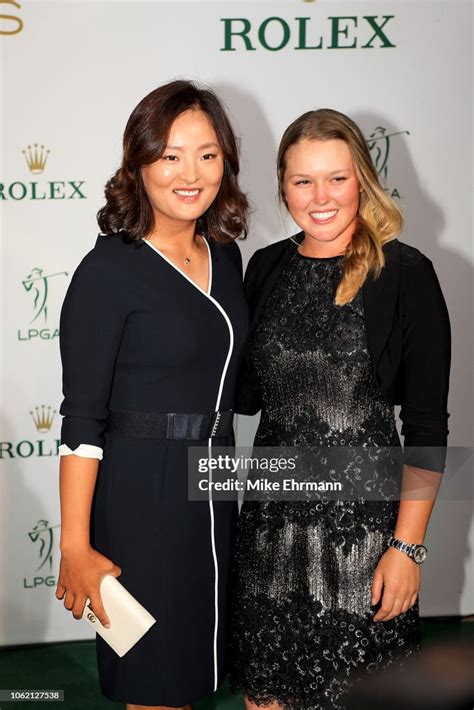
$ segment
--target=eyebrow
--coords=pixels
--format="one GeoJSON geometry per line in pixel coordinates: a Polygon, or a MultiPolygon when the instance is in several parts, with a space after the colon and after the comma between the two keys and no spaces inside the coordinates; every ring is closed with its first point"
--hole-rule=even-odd
{"type": "MultiPolygon", "coordinates": [[[[215,148],[220,148],[220,147],[217,143],[213,142],[203,144],[197,148],[200,150],[214,147],[215,148]]],[[[166,150],[170,150],[183,151],[183,148],[179,146],[167,145],[165,149],[166,150]]]]}
{"type": "MultiPolygon", "coordinates": [[[[351,171],[351,168],[345,168],[343,169],[335,170],[330,172],[329,175],[334,175],[343,172],[347,172],[351,171]]],[[[309,175],[307,174],[303,174],[295,173],[290,176],[291,178],[296,177],[309,177],[309,175]]]]}

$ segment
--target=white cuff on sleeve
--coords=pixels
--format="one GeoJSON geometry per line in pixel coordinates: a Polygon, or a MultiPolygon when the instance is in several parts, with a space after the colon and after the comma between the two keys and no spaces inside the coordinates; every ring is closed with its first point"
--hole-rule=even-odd
{"type": "Polygon", "coordinates": [[[72,450],[65,444],[60,444],[58,452],[60,456],[66,456],[72,454],[86,458],[94,458],[102,460],[103,456],[103,449],[99,447],[92,445],[84,444],[80,444],[76,449],[72,450]]]}

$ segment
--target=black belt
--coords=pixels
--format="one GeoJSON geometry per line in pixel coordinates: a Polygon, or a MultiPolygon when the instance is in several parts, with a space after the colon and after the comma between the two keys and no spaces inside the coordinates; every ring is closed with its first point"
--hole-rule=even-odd
{"type": "Polygon", "coordinates": [[[233,410],[227,410],[204,414],[198,413],[149,413],[131,412],[112,410],[107,421],[107,431],[117,435],[129,438],[151,438],[203,440],[215,437],[225,437],[231,435],[233,431],[233,410]]]}

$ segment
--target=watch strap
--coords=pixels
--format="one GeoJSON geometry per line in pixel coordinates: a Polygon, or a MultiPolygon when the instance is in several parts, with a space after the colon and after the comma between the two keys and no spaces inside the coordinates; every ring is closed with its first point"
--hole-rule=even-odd
{"type": "Polygon", "coordinates": [[[408,543],[398,539],[392,536],[389,541],[388,545],[408,555],[412,559],[418,563],[419,561],[415,559],[415,554],[418,548],[423,547],[425,551],[426,549],[423,545],[419,545],[415,543],[408,543]]]}

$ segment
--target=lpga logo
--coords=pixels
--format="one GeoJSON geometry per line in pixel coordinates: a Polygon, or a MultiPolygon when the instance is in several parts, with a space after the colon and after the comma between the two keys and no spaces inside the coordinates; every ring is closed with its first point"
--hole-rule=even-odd
{"type": "MultiPolygon", "coordinates": [[[[53,532],[53,528],[48,526],[48,520],[39,520],[38,522],[28,534],[29,539],[34,543],[38,543],[40,564],[37,568],[37,571],[42,568],[45,564],[49,562],[49,569],[51,572],[52,564],[53,532]]],[[[58,525],[53,527],[60,527],[58,525]]]]}
{"type": "MultiPolygon", "coordinates": [[[[37,523],[28,533],[29,540],[38,547],[39,564],[35,571],[37,572],[45,566],[50,573],[52,569],[53,548],[54,538],[54,530],[61,525],[49,526],[48,520],[40,519],[37,523]]],[[[44,577],[36,575],[31,579],[24,579],[24,588],[35,588],[41,585],[52,586],[56,583],[54,577],[50,574],[44,577]]]]}
{"type": "MultiPolygon", "coordinates": [[[[372,133],[367,140],[367,144],[375,167],[379,176],[385,184],[387,180],[389,154],[390,156],[391,140],[395,137],[401,135],[410,135],[408,130],[386,134],[386,128],[378,126],[372,133]]],[[[390,192],[390,196],[402,198],[397,188],[390,189],[386,186],[386,191],[390,192]]]]}
{"type": "Polygon", "coordinates": [[[27,292],[32,292],[34,299],[34,316],[31,322],[33,322],[43,313],[45,323],[47,319],[48,279],[61,275],[69,276],[67,272],[58,272],[54,274],[43,275],[43,269],[38,268],[34,268],[24,281],[22,283],[27,292]]]}
{"type": "MultiPolygon", "coordinates": [[[[68,272],[58,272],[51,274],[45,274],[42,268],[34,267],[22,282],[23,287],[27,293],[31,294],[33,315],[31,323],[40,322],[46,324],[48,316],[49,281],[53,278],[62,275],[68,276],[68,272]]],[[[30,340],[38,337],[42,339],[51,339],[59,336],[59,330],[55,329],[43,328],[39,329],[37,327],[22,331],[18,330],[18,340],[30,340]]]]}

